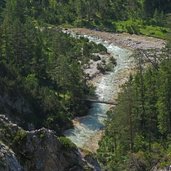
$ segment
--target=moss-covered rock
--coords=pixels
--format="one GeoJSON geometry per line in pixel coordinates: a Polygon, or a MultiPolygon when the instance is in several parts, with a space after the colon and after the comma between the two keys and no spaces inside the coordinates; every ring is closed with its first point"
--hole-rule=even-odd
{"type": "Polygon", "coordinates": [[[64,137],[57,137],[54,131],[44,128],[37,130],[30,131],[26,131],[9,121],[4,115],[0,115],[0,138],[6,145],[0,146],[0,170],[5,171],[6,167],[13,171],[19,171],[22,169],[25,171],[31,170],[38,171],[70,171],[82,171],[93,170],[83,159],[80,153],[74,144],[68,139],[64,137]],[[4,155],[4,149],[7,149],[5,153],[4,155]],[[2,156],[8,156],[5,158],[2,156]],[[9,146],[11,150],[8,149],[9,146]]]}

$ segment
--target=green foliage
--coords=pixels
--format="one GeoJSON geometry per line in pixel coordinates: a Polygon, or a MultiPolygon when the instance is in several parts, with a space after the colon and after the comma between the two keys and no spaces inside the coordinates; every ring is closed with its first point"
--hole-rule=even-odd
{"type": "Polygon", "coordinates": [[[59,137],[57,138],[60,143],[62,144],[62,148],[69,150],[75,149],[76,147],[76,145],[71,142],[72,141],[65,137],[59,137]]]}
{"type": "Polygon", "coordinates": [[[168,2],[164,2],[158,1],[153,0],[152,2],[148,0],[128,0],[122,1],[124,0],[98,1],[94,1],[90,0],[86,1],[74,0],[76,1],[69,1],[66,3],[61,3],[60,6],[62,8],[61,13],[57,15],[62,20],[58,23],[64,25],[68,23],[77,27],[85,27],[93,29],[117,32],[127,32],[133,34],[141,34],[150,35],[156,37],[164,38],[165,32],[162,31],[163,27],[165,24],[165,14],[171,11],[171,9],[168,2]],[[64,12],[72,16],[72,20],[70,17],[65,17],[65,20],[63,19],[65,15],[64,12]],[[150,28],[151,26],[152,30],[149,34],[150,28]]]}
{"type": "Polygon", "coordinates": [[[140,28],[142,27],[143,23],[142,24],[141,20],[129,20],[125,21],[121,21],[115,22],[116,27],[116,31],[121,32],[127,32],[131,34],[140,34],[140,28]]]}
{"type": "Polygon", "coordinates": [[[20,131],[17,131],[13,139],[13,144],[16,144],[14,145],[18,144],[18,145],[25,139],[27,135],[26,131],[22,130],[18,130],[20,131]]]}
{"type": "Polygon", "coordinates": [[[171,111],[170,107],[171,93],[171,81],[170,83],[171,75],[170,67],[171,65],[171,61],[169,60],[165,60],[167,61],[162,62],[162,64],[159,71],[159,75],[160,80],[158,80],[158,87],[159,87],[157,92],[158,96],[157,104],[159,115],[158,114],[159,126],[158,124],[159,129],[162,134],[166,134],[170,133],[171,129],[171,117],[170,115],[171,111]]]}
{"type": "Polygon", "coordinates": [[[164,27],[154,26],[145,26],[140,29],[141,34],[148,36],[157,37],[157,38],[166,39],[167,34],[169,31],[169,29],[164,27]]]}
{"type": "Polygon", "coordinates": [[[108,72],[113,70],[115,65],[111,63],[107,63],[109,64],[105,65],[105,69],[104,67],[105,71],[107,71],[108,72]]]}
{"type": "Polygon", "coordinates": [[[93,61],[97,61],[101,60],[100,56],[96,55],[92,55],[92,59],[93,61]]]}
{"type": "Polygon", "coordinates": [[[116,26],[116,31],[119,32],[127,32],[131,34],[143,34],[143,35],[155,37],[159,38],[166,39],[166,35],[169,31],[169,29],[164,27],[158,26],[155,24],[155,25],[151,23],[147,23],[142,20],[128,20],[126,21],[122,21],[114,22],[116,26]]]}
{"type": "MultiPolygon", "coordinates": [[[[31,1],[27,0],[20,2],[16,0],[12,3],[10,0],[6,0],[6,5],[14,15],[9,17],[13,18],[16,14],[20,21],[24,21],[26,16],[33,18],[36,22],[41,23],[46,23],[58,25],[62,25],[64,27],[68,26],[81,27],[85,27],[93,29],[117,32],[124,31],[128,32],[132,34],[142,34],[146,31],[145,35],[147,35],[147,30],[141,31],[144,27],[153,26],[153,34],[151,33],[152,36],[160,36],[161,38],[162,31],[155,33],[155,26],[159,26],[162,27],[165,23],[165,14],[171,12],[170,4],[167,0],[163,1],[159,0],[158,1],[142,0],[113,0],[109,1],[101,0],[102,1],[96,0],[78,0],[58,1],[46,0],[37,2],[32,0],[31,1]],[[143,24],[139,24],[139,20],[144,22],[143,24]],[[10,2],[12,5],[10,8],[10,2]]],[[[0,7],[2,10],[5,6],[5,1],[3,1],[0,7]]],[[[9,12],[5,9],[5,13],[9,12]]]]}
{"type": "Polygon", "coordinates": [[[155,14],[153,13],[156,13],[157,10],[159,13],[165,12],[165,13],[170,11],[171,2],[166,0],[156,0],[158,1],[154,0],[144,0],[144,8],[146,16],[149,17],[153,15],[155,14]]]}
{"type": "Polygon", "coordinates": [[[171,159],[169,151],[170,147],[170,140],[171,126],[170,128],[171,118],[170,104],[171,98],[171,84],[170,80],[171,72],[170,74],[171,61],[169,57],[169,51],[163,56],[163,60],[157,68],[150,67],[146,70],[142,69],[144,68],[141,60],[141,56],[137,57],[138,61],[138,73],[126,83],[123,88],[123,92],[119,94],[117,106],[108,113],[108,119],[106,123],[106,128],[104,137],[100,143],[100,148],[98,151],[98,157],[101,162],[107,170],[130,170],[134,168],[136,170],[148,170],[157,164],[161,166],[158,167],[167,167],[171,159]]]}
{"type": "Polygon", "coordinates": [[[111,55],[110,59],[109,59],[112,64],[116,66],[117,64],[117,63],[116,59],[112,56],[111,55]]]}
{"type": "MultiPolygon", "coordinates": [[[[86,27],[98,30],[125,32],[132,34],[141,34],[163,38],[169,30],[163,27],[165,23],[165,15],[171,11],[171,6],[168,0],[108,0],[69,0],[65,1],[47,0],[3,0],[0,4],[0,98],[4,99],[0,105],[0,112],[9,114],[14,119],[19,119],[25,128],[30,123],[37,128],[44,126],[55,130],[60,134],[65,129],[72,126],[71,119],[76,116],[86,114],[88,109],[85,103],[79,99],[90,93],[92,94],[94,89],[86,84],[86,77],[83,71],[83,65],[93,58],[92,53],[108,52],[102,44],[97,45],[84,38],[76,39],[62,33],[60,29],[55,27],[57,25],[86,27]]],[[[170,146],[169,148],[171,129],[171,81],[171,75],[170,71],[171,65],[170,59],[162,61],[157,71],[151,68],[144,73],[143,67],[139,65],[138,73],[133,79],[131,76],[129,81],[124,87],[124,91],[120,93],[116,109],[109,112],[109,119],[107,122],[106,134],[100,145],[98,156],[100,161],[105,164],[107,170],[124,170],[126,165],[129,165],[133,159],[142,164],[144,170],[148,170],[157,161],[161,158],[167,158],[160,163],[163,166],[170,162],[170,146]],[[155,160],[153,163],[148,162],[150,158],[155,160]]],[[[58,140],[62,143],[64,148],[76,148],[68,139],[61,137],[58,140]]],[[[97,67],[103,72],[107,70],[111,70],[112,66],[116,64],[115,59],[110,59],[113,64],[107,65],[102,64],[97,67]]],[[[14,138],[14,142],[20,142],[26,137],[25,132],[18,131],[14,138]]],[[[8,132],[8,128],[2,131],[8,132]]]]}
{"type": "Polygon", "coordinates": [[[0,96],[7,99],[0,104],[1,113],[7,113],[15,119],[20,118],[22,124],[21,125],[27,127],[28,123],[32,123],[37,128],[44,126],[55,130],[59,133],[72,125],[71,119],[76,116],[86,114],[88,109],[85,102],[79,100],[90,92],[89,87],[86,82],[86,77],[83,71],[82,66],[88,62],[91,58],[93,53],[98,53],[107,50],[101,45],[97,45],[84,38],[76,39],[62,33],[60,29],[47,23],[55,24],[62,21],[71,16],[67,14],[65,16],[63,10],[63,19],[58,16],[64,6],[68,4],[61,4],[55,1],[49,0],[42,1],[22,0],[22,2],[18,0],[7,0],[2,13],[2,23],[0,23],[0,77],[0,96]],[[62,5],[59,9],[58,7],[62,5]]]}

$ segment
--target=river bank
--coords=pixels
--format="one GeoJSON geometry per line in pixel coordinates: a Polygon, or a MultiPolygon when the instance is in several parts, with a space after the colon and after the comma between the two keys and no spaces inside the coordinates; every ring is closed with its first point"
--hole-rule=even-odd
{"type": "Polygon", "coordinates": [[[69,32],[74,32],[75,34],[82,35],[87,35],[101,39],[108,42],[109,44],[111,43],[117,46],[128,49],[128,48],[132,50],[139,49],[147,50],[148,49],[156,49],[160,50],[162,48],[166,45],[166,42],[164,40],[156,38],[139,35],[124,33],[114,33],[99,31],[92,30],[84,28],[71,28],[73,29],[68,29],[69,32]]]}
{"type": "MultiPolygon", "coordinates": [[[[130,57],[132,53],[130,50],[120,48],[114,45],[104,41],[92,36],[85,35],[83,36],[89,39],[89,40],[94,42],[98,44],[99,43],[100,43],[107,48],[107,52],[116,59],[117,63],[117,64],[113,69],[111,72],[107,72],[106,74],[97,74],[97,76],[92,79],[93,83],[96,88],[95,92],[98,98],[98,100],[103,101],[114,101],[117,97],[119,91],[120,91],[121,87],[128,79],[131,71],[133,71],[134,66],[132,57],[130,57]]],[[[74,125],[74,129],[70,129],[66,131],[64,133],[66,137],[67,137],[73,142],[80,148],[93,152],[95,152],[98,148],[98,143],[102,136],[104,125],[105,120],[107,117],[106,112],[112,107],[109,104],[93,103],[91,108],[89,111],[88,115],[74,119],[73,121],[74,125]]]]}
{"type": "MultiPolygon", "coordinates": [[[[91,81],[96,88],[96,94],[98,97],[98,99],[105,100],[113,100],[117,99],[118,94],[121,90],[123,85],[129,78],[130,74],[134,73],[136,65],[133,57],[132,56],[134,50],[139,49],[145,50],[152,49],[159,51],[165,46],[165,42],[162,40],[154,38],[150,38],[142,36],[131,35],[125,34],[115,34],[84,29],[77,28],[75,29],[68,29],[67,32],[73,35],[79,35],[87,38],[91,41],[96,43],[100,43],[107,48],[108,53],[116,59],[117,65],[112,72],[106,73],[108,74],[94,73],[95,69],[93,67],[89,69],[89,73],[93,72],[94,76],[91,81]]],[[[73,121],[74,125],[74,129],[66,130],[65,135],[75,143],[79,147],[95,153],[98,148],[98,143],[102,137],[103,133],[104,122],[107,117],[106,112],[110,109],[111,105],[101,104],[92,104],[92,108],[90,110],[88,115],[83,117],[77,118],[73,121]]]]}
{"type": "MultiPolygon", "coordinates": [[[[166,43],[166,41],[157,38],[144,36],[142,35],[138,35],[126,33],[113,33],[100,31],[92,30],[84,28],[70,28],[72,29],[67,29],[65,30],[67,33],[74,34],[78,36],[92,37],[93,38],[98,39],[104,43],[110,44],[133,51],[133,52],[137,50],[143,51],[154,50],[160,54],[161,53],[161,49],[165,47],[166,43]]],[[[103,75],[97,68],[97,64],[101,62],[103,60],[108,61],[109,59],[112,55],[109,52],[108,54],[102,55],[102,56],[101,60],[96,62],[92,60],[90,62],[89,68],[85,69],[84,71],[85,73],[90,75],[90,79],[89,82],[94,85],[98,82],[98,81],[103,75]]],[[[115,54],[113,57],[115,58],[116,56],[115,54]]],[[[150,55],[151,51],[150,53],[147,55],[150,55]]],[[[154,51],[151,52],[154,53],[154,51]]],[[[89,40],[92,41],[94,40],[89,40]]]]}

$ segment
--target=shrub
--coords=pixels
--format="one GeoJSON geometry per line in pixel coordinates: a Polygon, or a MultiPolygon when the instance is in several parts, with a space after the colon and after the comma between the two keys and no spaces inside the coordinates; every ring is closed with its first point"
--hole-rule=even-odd
{"type": "Polygon", "coordinates": [[[20,144],[22,140],[23,141],[26,137],[27,135],[26,131],[22,130],[21,130],[17,131],[17,132],[14,137],[13,142],[13,144],[18,143],[16,144],[20,144]]]}
{"type": "Polygon", "coordinates": [[[107,63],[109,64],[105,65],[104,70],[110,72],[108,71],[112,71],[114,69],[114,65],[111,63],[107,63]]]}
{"type": "Polygon", "coordinates": [[[112,55],[109,60],[110,60],[110,62],[116,66],[117,64],[116,60],[112,55]]]}
{"type": "Polygon", "coordinates": [[[101,73],[105,73],[105,70],[104,65],[103,65],[100,63],[97,64],[97,68],[101,73]]]}
{"type": "Polygon", "coordinates": [[[99,51],[107,53],[107,51],[106,47],[104,47],[101,43],[97,45],[99,46],[98,47],[99,51]]]}
{"type": "Polygon", "coordinates": [[[100,56],[96,55],[92,55],[92,59],[93,61],[97,61],[101,60],[100,56]]]}
{"type": "Polygon", "coordinates": [[[77,147],[76,146],[75,144],[71,142],[71,140],[65,137],[59,137],[57,138],[58,140],[62,145],[62,147],[69,150],[69,149],[73,149],[77,147]]]}

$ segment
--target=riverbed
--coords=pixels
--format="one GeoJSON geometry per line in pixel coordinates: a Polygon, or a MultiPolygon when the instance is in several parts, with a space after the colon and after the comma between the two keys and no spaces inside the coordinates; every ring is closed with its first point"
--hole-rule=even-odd
{"type": "MultiPolygon", "coordinates": [[[[83,35],[83,37],[85,37],[89,39],[89,41],[92,41],[98,44],[99,43],[103,44],[107,49],[108,53],[110,53],[117,61],[117,65],[113,70],[113,71],[100,76],[94,83],[96,87],[96,91],[95,92],[98,98],[98,100],[103,101],[112,101],[114,102],[117,97],[122,85],[128,80],[129,76],[133,70],[135,66],[134,58],[130,55],[132,55],[132,51],[125,48],[121,48],[109,42],[102,39],[100,39],[94,36],[83,35]]],[[[110,109],[111,105],[107,104],[95,103],[93,103],[91,108],[87,116],[77,118],[73,120],[74,126],[74,128],[68,130],[64,133],[66,137],[67,137],[80,148],[81,148],[94,152],[98,149],[98,142],[101,138],[104,126],[105,119],[107,118],[106,112],[110,109]]]]}

